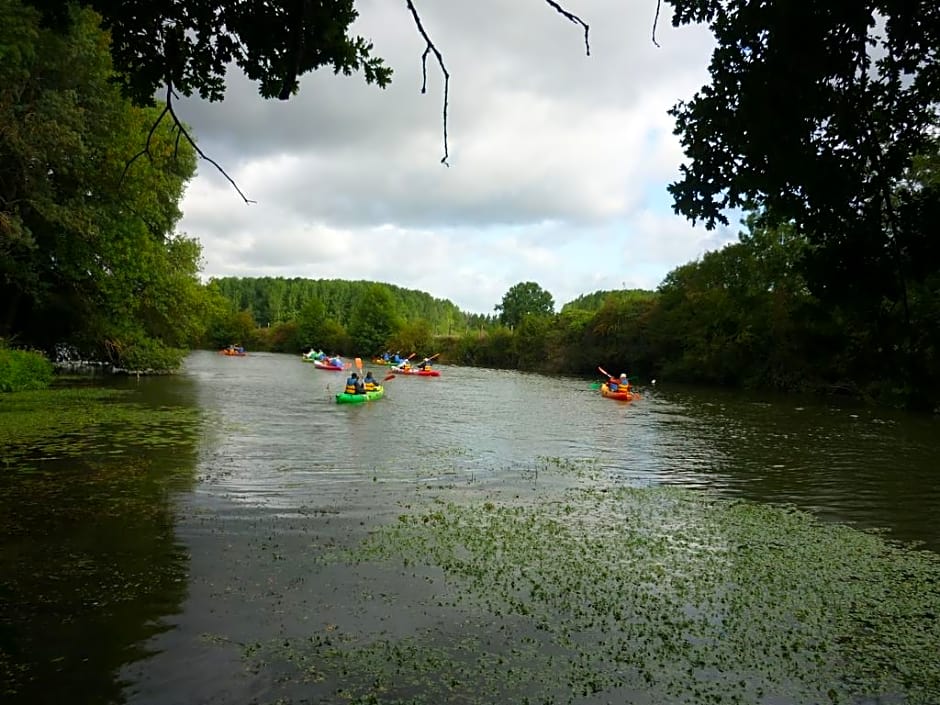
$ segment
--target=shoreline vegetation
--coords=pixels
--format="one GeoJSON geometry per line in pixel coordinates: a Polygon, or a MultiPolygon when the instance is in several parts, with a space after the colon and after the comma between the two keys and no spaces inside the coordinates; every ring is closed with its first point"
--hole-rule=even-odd
{"type": "MultiPolygon", "coordinates": [[[[195,141],[184,139],[169,103],[153,101],[152,70],[126,66],[145,85],[136,104],[121,87],[130,77],[115,69],[109,35],[87,2],[61,6],[46,16],[37,2],[15,0],[0,5],[3,85],[10,99],[0,103],[0,184],[0,230],[4,276],[0,281],[0,337],[58,360],[64,348],[72,359],[102,361],[133,374],[174,370],[188,350],[241,344],[250,350],[296,353],[312,347],[363,359],[387,349],[441,355],[447,363],[557,374],[592,375],[598,365],[642,379],[851,397],[879,405],[935,413],[940,408],[940,252],[934,238],[940,195],[935,81],[896,81],[898,66],[927,71],[936,63],[879,62],[881,100],[863,110],[845,109],[858,95],[832,96],[839,120],[820,115],[780,122],[778,114],[692,101],[721,120],[691,119],[688,106],[674,111],[693,161],[704,160],[671,188],[680,212],[693,220],[726,223],[725,206],[744,213],[737,241],[672,269],[654,291],[627,289],[587,292],[560,306],[537,280],[513,284],[489,314],[469,313],[431,294],[381,282],[274,277],[201,279],[203,249],[197,237],[177,232],[185,186],[197,171],[195,141]],[[746,155],[723,151],[721,138],[697,133],[718,126],[743,130],[723,137],[749,146],[746,155]],[[778,140],[782,125],[811,133],[789,135],[791,148],[809,150],[798,160],[778,140]],[[863,120],[846,133],[825,138],[813,125],[837,129],[850,116],[863,120]],[[768,135],[770,155],[754,157],[758,134],[768,135]],[[869,120],[888,120],[874,131],[869,120]]],[[[919,11],[906,5],[880,11],[904,19],[885,30],[902,32],[894,42],[877,37],[887,53],[936,44],[932,35],[913,41],[905,31],[931,32],[937,23],[913,21],[919,11]]],[[[124,27],[145,56],[163,47],[118,3],[112,32],[124,27]]],[[[840,44],[858,30],[863,47],[877,23],[829,12],[829,29],[840,44]]],[[[746,84],[765,87],[765,76],[806,78],[805,45],[792,50],[800,71],[773,69],[746,84]]],[[[737,52],[756,18],[735,11],[727,51],[737,52]]],[[[620,253],[601,274],[620,281],[633,277],[629,255],[620,253]]],[[[719,60],[712,78],[724,86],[742,86],[740,75],[726,75],[719,60]]],[[[848,44],[824,56],[843,56],[849,76],[858,71],[848,44]]],[[[812,89],[854,86],[826,75],[810,81],[812,89]]],[[[768,70],[750,52],[741,70],[768,70]]],[[[779,14],[763,7],[763,21],[774,28],[779,14]]],[[[779,42],[792,33],[761,30],[779,42]]],[[[765,95],[749,95],[756,105],[767,106],[765,95]]],[[[266,41],[291,34],[263,33],[266,41]]]]}

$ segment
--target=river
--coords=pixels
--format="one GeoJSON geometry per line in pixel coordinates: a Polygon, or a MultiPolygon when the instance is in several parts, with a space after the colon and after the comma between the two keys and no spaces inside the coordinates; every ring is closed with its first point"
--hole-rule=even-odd
{"type": "MultiPolygon", "coordinates": [[[[346,375],[318,370],[294,356],[259,353],[237,358],[197,351],[187,359],[182,373],[173,377],[111,380],[104,384],[126,389],[152,408],[193,407],[200,413],[198,433],[181,444],[139,448],[107,427],[98,439],[81,438],[82,466],[108,478],[134,458],[144,457],[152,471],[173,475],[174,482],[147,481],[147,509],[110,500],[141,489],[105,483],[92,492],[73,482],[63,490],[47,490],[58,473],[73,472],[77,460],[66,450],[6,461],[3,512],[36,530],[8,530],[0,545],[0,568],[18,574],[0,595],[0,607],[11,615],[0,626],[0,673],[19,685],[6,692],[22,702],[288,702],[272,674],[247,671],[242,658],[253,643],[303,633],[303,625],[396,620],[396,615],[373,614],[359,604],[353,618],[342,595],[362,589],[360,573],[316,572],[306,560],[395,519],[418,487],[450,488],[462,494],[521,493],[550,481],[546,463],[584,462],[615,486],[675,485],[763,503],[794,505],[828,522],[881,531],[890,539],[940,553],[940,420],[801,397],[743,393],[660,384],[639,388],[642,398],[629,404],[602,399],[589,380],[442,365],[440,378],[396,377],[386,382],[385,399],[353,407],[334,403],[346,375]],[[22,473],[43,488],[42,516],[11,499],[22,496],[18,465],[31,464],[22,473]],[[127,586],[125,598],[101,606],[100,591],[116,581],[127,586]]],[[[410,630],[423,618],[417,612],[401,610],[410,630]]]]}

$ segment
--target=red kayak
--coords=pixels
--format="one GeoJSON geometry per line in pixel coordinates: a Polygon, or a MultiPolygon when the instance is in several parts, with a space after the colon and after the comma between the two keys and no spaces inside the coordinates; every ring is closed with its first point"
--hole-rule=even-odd
{"type": "Polygon", "coordinates": [[[345,367],[332,365],[318,360],[312,362],[316,368],[319,369],[331,371],[343,371],[345,367]]]}
{"type": "Polygon", "coordinates": [[[439,371],[434,369],[426,369],[422,370],[417,368],[406,368],[392,367],[389,369],[397,374],[408,375],[435,377],[441,376],[440,375],[439,371]]]}

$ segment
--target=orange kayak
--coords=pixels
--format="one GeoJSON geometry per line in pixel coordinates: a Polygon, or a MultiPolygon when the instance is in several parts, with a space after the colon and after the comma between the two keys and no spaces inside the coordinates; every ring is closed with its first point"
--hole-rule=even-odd
{"type": "Polygon", "coordinates": [[[601,393],[604,397],[616,400],[629,401],[639,398],[639,395],[631,391],[623,390],[611,391],[606,383],[601,385],[601,393]]]}

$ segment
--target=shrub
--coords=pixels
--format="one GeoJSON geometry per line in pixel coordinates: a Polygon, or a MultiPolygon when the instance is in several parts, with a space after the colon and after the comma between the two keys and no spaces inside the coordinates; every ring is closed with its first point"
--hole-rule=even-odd
{"type": "Polygon", "coordinates": [[[53,365],[42,353],[26,350],[17,350],[0,347],[0,392],[12,392],[28,390],[44,389],[48,387],[52,380],[53,374],[53,365]]]}

